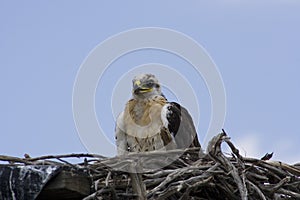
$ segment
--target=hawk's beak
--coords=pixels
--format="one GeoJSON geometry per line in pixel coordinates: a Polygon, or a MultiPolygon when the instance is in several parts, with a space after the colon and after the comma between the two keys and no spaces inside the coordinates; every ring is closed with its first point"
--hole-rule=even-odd
{"type": "Polygon", "coordinates": [[[147,87],[142,85],[140,81],[138,80],[134,82],[133,87],[133,92],[136,94],[150,92],[152,91],[152,88],[147,87]]]}

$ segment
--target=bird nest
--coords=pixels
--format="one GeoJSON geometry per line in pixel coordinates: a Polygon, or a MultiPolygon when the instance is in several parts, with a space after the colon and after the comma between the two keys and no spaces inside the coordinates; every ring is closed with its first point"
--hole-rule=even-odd
{"type": "MultiPolygon", "coordinates": [[[[72,166],[75,169],[85,169],[88,173],[92,180],[92,188],[94,192],[88,196],[83,200],[116,199],[197,199],[201,200],[208,199],[216,200],[221,199],[240,199],[244,200],[259,199],[265,200],[270,199],[300,199],[300,169],[299,165],[290,165],[280,162],[270,160],[273,154],[267,154],[260,159],[252,158],[247,158],[240,155],[238,150],[224,131],[213,138],[210,142],[205,153],[196,148],[183,150],[175,150],[164,152],[158,152],[135,153],[126,155],[119,157],[107,158],[102,156],[91,154],[75,154],[56,156],[45,156],[37,158],[9,158],[11,162],[27,164],[41,164],[51,165],[56,164],[72,166]],[[66,157],[84,157],[85,159],[83,163],[74,164],[66,161],[66,157]],[[230,155],[223,153],[221,147],[221,143],[226,143],[232,151],[230,155]],[[169,160],[177,156],[178,158],[169,160]],[[59,161],[53,161],[54,158],[59,161]]],[[[9,160],[2,157],[1,160],[9,160]]]]}
{"type": "Polygon", "coordinates": [[[300,168],[280,162],[270,161],[272,154],[266,154],[262,159],[246,158],[241,156],[224,131],[212,139],[209,144],[207,150],[207,154],[202,153],[198,148],[183,150],[177,150],[165,152],[154,152],[133,154],[122,157],[117,157],[98,161],[90,166],[94,180],[96,192],[85,199],[133,199],[138,196],[141,199],[215,199],[231,199],[300,199],[300,168]],[[120,172],[120,170],[110,170],[116,167],[122,167],[122,169],[132,169],[133,165],[137,171],[137,167],[145,169],[142,173],[134,173],[133,170],[128,173],[120,172]],[[223,142],[227,143],[233,153],[227,157],[221,150],[221,145],[223,142]],[[163,166],[168,163],[167,158],[171,158],[181,153],[180,157],[170,164],[163,166]],[[153,165],[159,165],[165,167],[153,169],[153,165]],[[154,162],[159,159],[159,163],[154,162]]]}

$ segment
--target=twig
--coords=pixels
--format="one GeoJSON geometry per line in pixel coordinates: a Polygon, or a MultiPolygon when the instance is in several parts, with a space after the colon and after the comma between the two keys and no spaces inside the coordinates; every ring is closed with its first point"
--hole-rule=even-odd
{"type": "Polygon", "coordinates": [[[260,187],[258,187],[253,183],[251,181],[247,180],[247,182],[256,192],[262,200],[267,200],[265,196],[261,190],[258,188],[260,187]]]}
{"type": "Polygon", "coordinates": [[[27,161],[32,161],[43,160],[50,159],[67,158],[80,158],[89,157],[101,159],[105,159],[106,157],[100,155],[94,154],[81,153],[79,154],[69,154],[55,155],[51,155],[43,156],[32,158],[26,158],[27,161]]]}

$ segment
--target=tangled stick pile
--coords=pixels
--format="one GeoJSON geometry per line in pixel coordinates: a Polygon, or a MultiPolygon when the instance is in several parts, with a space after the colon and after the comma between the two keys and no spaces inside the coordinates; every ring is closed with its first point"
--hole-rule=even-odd
{"type": "Polygon", "coordinates": [[[106,158],[100,155],[88,154],[75,154],[55,156],[45,156],[37,158],[17,158],[0,156],[0,160],[10,161],[16,164],[35,165],[66,165],[71,166],[75,169],[86,169],[93,182],[92,186],[94,193],[86,197],[85,200],[98,199],[175,199],[212,199],[216,200],[221,199],[240,199],[244,200],[259,199],[300,199],[300,167],[297,165],[289,165],[281,162],[269,161],[273,154],[266,154],[263,158],[259,159],[242,157],[239,152],[231,142],[224,131],[212,139],[209,144],[206,153],[202,153],[199,149],[174,150],[166,152],[152,152],[133,154],[120,157],[106,158]],[[83,163],[74,164],[66,161],[65,158],[80,157],[86,158],[83,163]],[[223,154],[221,147],[221,143],[226,143],[230,148],[232,152],[230,156],[223,154]]]}
{"type": "Polygon", "coordinates": [[[211,140],[207,149],[207,154],[199,153],[199,149],[188,149],[184,151],[154,152],[138,154],[134,154],[119,158],[118,157],[99,161],[90,166],[93,172],[93,176],[97,191],[85,199],[134,199],[134,186],[132,190],[129,174],[120,172],[126,168],[130,170],[132,166],[143,168],[141,187],[146,187],[145,194],[139,194],[140,199],[199,199],[212,199],[216,200],[221,199],[228,199],[232,200],[237,199],[256,199],[300,199],[300,167],[289,165],[279,162],[269,161],[273,154],[266,154],[262,159],[246,158],[241,156],[236,148],[230,141],[225,132],[223,132],[215,137],[211,140]],[[164,167],[153,170],[153,166],[164,165],[163,161],[173,157],[179,153],[182,153],[179,159],[164,167]],[[221,143],[225,142],[228,144],[232,152],[230,157],[225,156],[221,149],[221,143]],[[107,165],[121,169],[116,171],[108,169],[107,165]],[[161,163],[154,163],[158,159],[161,163]]]}

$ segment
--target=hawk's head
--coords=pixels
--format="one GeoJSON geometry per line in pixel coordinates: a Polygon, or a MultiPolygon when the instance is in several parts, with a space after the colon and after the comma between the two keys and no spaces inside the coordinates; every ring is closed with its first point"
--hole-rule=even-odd
{"type": "Polygon", "coordinates": [[[150,74],[141,74],[133,78],[133,96],[137,98],[148,98],[155,95],[162,95],[161,91],[161,87],[158,81],[154,75],[150,74]]]}

